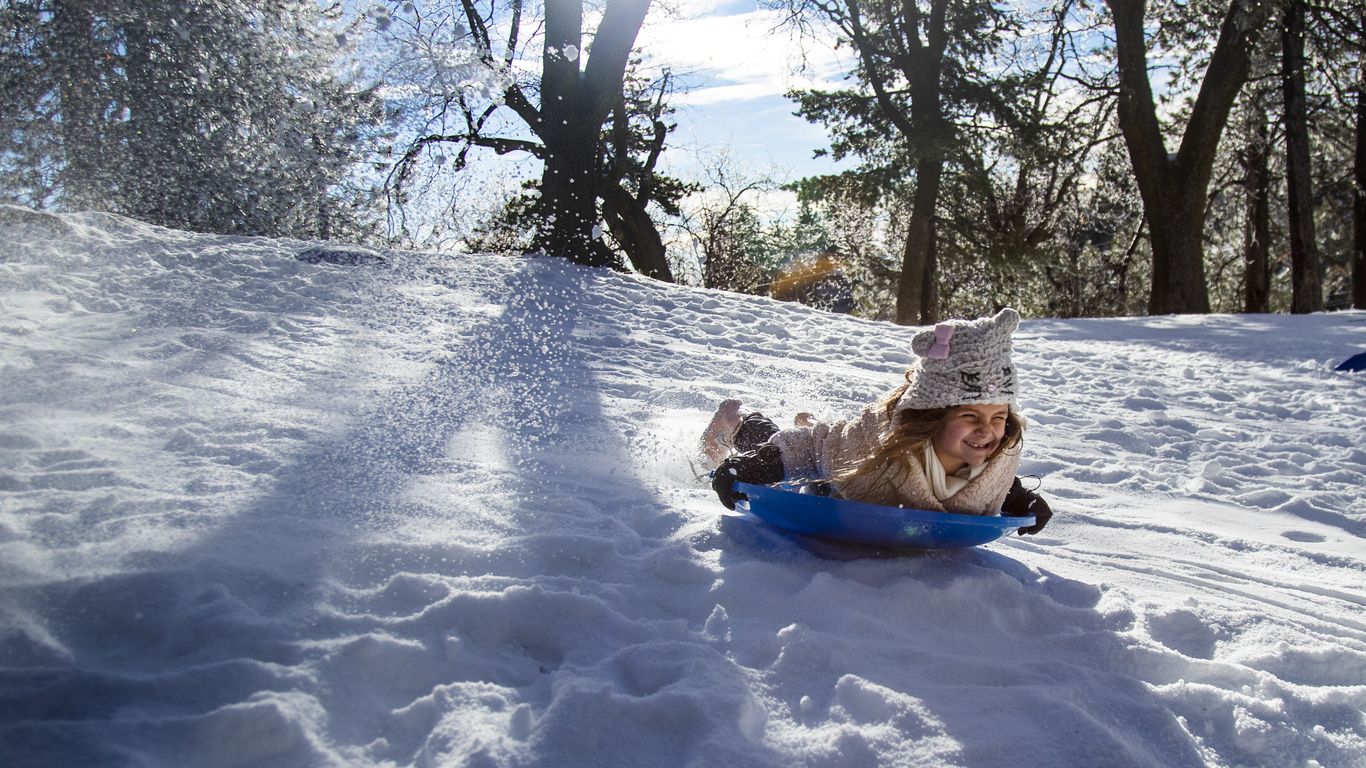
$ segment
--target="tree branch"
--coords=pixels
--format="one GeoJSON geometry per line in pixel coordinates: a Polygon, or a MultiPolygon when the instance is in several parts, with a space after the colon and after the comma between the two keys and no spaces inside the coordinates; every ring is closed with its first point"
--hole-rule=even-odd
{"type": "Polygon", "coordinates": [[[1120,86],[1119,108],[1121,129],[1134,155],[1133,169],[1141,189],[1145,190],[1145,198],[1156,195],[1161,186],[1169,160],[1155,106],[1148,75],[1144,30],[1145,0],[1107,0],[1114,19],[1120,86]]]}
{"type": "Polygon", "coordinates": [[[620,92],[630,53],[634,47],[637,34],[649,9],[651,0],[608,0],[603,18],[598,26],[590,56],[584,69],[583,80],[588,90],[586,102],[592,109],[590,120],[600,124],[611,110],[615,96],[620,92]]]}

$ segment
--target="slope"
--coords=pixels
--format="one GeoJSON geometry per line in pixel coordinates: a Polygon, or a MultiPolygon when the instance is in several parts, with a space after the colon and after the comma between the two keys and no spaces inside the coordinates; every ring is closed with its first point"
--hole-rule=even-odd
{"type": "Polygon", "coordinates": [[[801,409],[837,419],[891,388],[910,361],[909,329],[538,259],[385,253],[385,263],[349,268],[294,258],[306,243],[185,234],[96,213],[57,217],[4,208],[0,296],[0,765],[916,766],[1366,765],[1366,500],[1366,380],[1331,368],[1366,342],[1366,314],[1025,322],[1015,351],[1031,425],[1025,465],[1059,513],[1045,533],[964,552],[888,554],[787,537],[741,515],[724,513],[689,464],[694,438],[717,400],[733,395],[784,419],[801,409]]]}

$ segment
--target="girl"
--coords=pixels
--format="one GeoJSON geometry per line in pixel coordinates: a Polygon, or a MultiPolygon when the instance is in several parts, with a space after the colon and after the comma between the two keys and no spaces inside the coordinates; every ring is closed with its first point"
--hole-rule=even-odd
{"type": "Polygon", "coordinates": [[[920,359],[905,374],[906,382],[853,420],[781,430],[761,413],[741,415],[739,400],[724,400],[704,434],[701,447],[715,468],[712,485],[722,503],[733,510],[736,498],[735,481],[769,485],[787,478],[820,479],[832,495],[871,503],[977,515],[1034,515],[1036,525],[1018,530],[1022,535],[1040,532],[1052,516],[1044,499],[1022,487],[1017,473],[1025,423],[1016,410],[1016,380],[1011,358],[1011,335],[1019,323],[1018,313],[1007,307],[993,317],[972,321],[952,320],[915,335],[911,346],[920,359]],[[732,446],[740,453],[725,456],[732,446]]]}

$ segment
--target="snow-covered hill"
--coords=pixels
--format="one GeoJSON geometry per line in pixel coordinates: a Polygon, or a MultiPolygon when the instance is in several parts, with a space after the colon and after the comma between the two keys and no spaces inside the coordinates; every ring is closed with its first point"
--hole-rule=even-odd
{"type": "Polygon", "coordinates": [[[54,217],[5,208],[0,226],[0,766],[224,766],[1366,766],[1366,375],[1333,372],[1335,363],[1366,346],[1366,313],[1024,322],[1015,347],[1029,429],[1024,472],[1037,475],[1058,516],[1043,534],[956,552],[893,554],[792,538],[720,506],[688,463],[696,436],[718,399],[732,395],[785,420],[801,409],[838,418],[888,390],[911,361],[909,329],[538,259],[385,254],[386,263],[347,267],[296,259],[304,243],[184,234],[101,214],[54,217]]]}

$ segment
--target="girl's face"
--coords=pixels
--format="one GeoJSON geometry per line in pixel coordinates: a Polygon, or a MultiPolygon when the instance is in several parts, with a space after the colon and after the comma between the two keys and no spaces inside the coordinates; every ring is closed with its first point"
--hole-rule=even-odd
{"type": "Polygon", "coordinates": [[[932,439],[937,456],[947,473],[951,474],[961,469],[965,465],[977,466],[985,462],[1001,443],[1005,436],[1009,406],[1005,404],[956,406],[951,410],[944,424],[932,439]]]}

